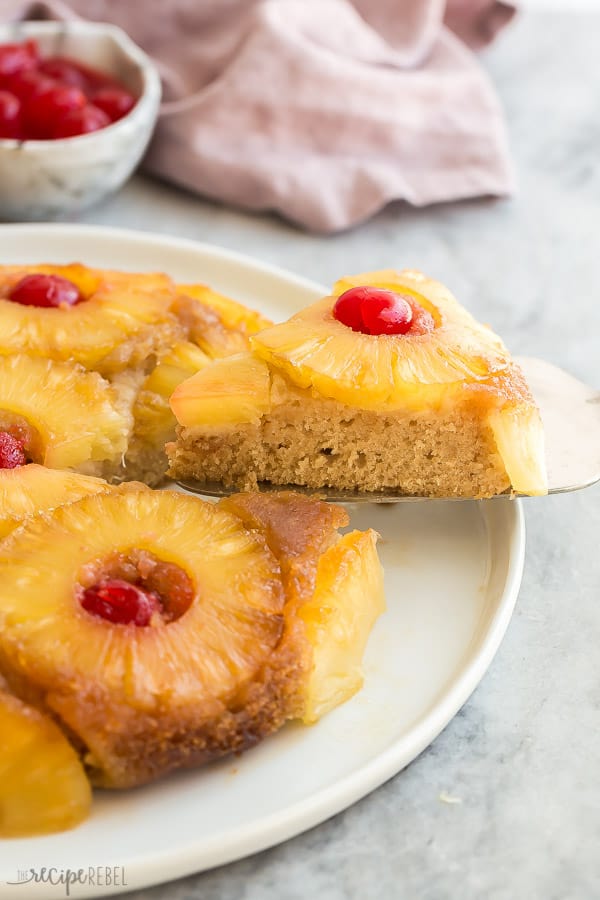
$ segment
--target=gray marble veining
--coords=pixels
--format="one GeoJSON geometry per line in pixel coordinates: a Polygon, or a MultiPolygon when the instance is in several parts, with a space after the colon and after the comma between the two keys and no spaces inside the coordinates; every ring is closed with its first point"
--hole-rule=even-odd
{"type": "MultiPolygon", "coordinates": [[[[338,817],[283,845],[227,867],[130,895],[133,900],[354,900],[398,898],[426,900],[591,900],[600,896],[600,553],[600,487],[579,493],[525,502],[528,542],[524,580],[514,619],[493,665],[474,695],[431,747],[400,775],[338,817]],[[440,802],[443,791],[462,800],[458,804],[440,802]]],[[[483,200],[416,211],[398,204],[357,230],[330,238],[309,236],[273,218],[241,215],[149,180],[137,177],[121,194],[86,215],[83,221],[133,227],[207,240],[247,252],[327,283],[343,272],[393,265],[420,267],[447,282],[477,316],[493,324],[516,353],[542,356],[600,388],[600,187],[598,98],[600,86],[600,14],[539,13],[526,15],[482,58],[504,101],[519,180],[519,193],[510,201],[483,200]]]]}

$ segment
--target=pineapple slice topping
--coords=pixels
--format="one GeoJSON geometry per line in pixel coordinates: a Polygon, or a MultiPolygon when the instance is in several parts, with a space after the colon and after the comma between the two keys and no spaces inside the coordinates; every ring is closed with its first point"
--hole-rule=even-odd
{"type": "Polygon", "coordinates": [[[449,390],[469,382],[483,380],[504,369],[508,363],[508,353],[501,340],[464,310],[442,285],[409,272],[397,273],[367,273],[337,284],[332,295],[302,310],[286,322],[263,331],[250,339],[254,353],[302,388],[314,387],[322,395],[359,408],[382,411],[405,407],[414,408],[441,403],[449,390]],[[435,325],[434,329],[400,335],[390,334],[364,334],[353,330],[335,318],[333,310],[338,295],[360,284],[393,291],[411,298],[431,316],[435,325]]]}
{"type": "MultiPolygon", "coordinates": [[[[204,703],[208,711],[218,697],[226,697],[253,676],[281,636],[284,598],[277,561],[261,536],[246,529],[239,518],[199,499],[169,491],[126,491],[93,495],[57,509],[49,516],[31,518],[0,544],[0,621],[2,660],[45,693],[50,706],[57,700],[71,728],[89,745],[95,741],[97,719],[84,698],[102,684],[107,704],[127,701],[139,709],[158,710],[165,703],[204,703]],[[81,608],[81,589],[97,584],[99,571],[118,578],[135,557],[137,569],[147,571],[154,559],[166,565],[170,583],[176,566],[191,582],[193,595],[188,609],[183,602],[172,619],[147,628],[114,623],[81,608]]],[[[155,591],[157,581],[145,585],[155,591]]],[[[159,591],[168,596],[168,587],[159,591]]]]}
{"type": "Polygon", "coordinates": [[[179,385],[171,397],[171,407],[179,423],[184,426],[207,425],[233,425],[257,422],[263,414],[270,410],[271,379],[267,365],[249,353],[243,353],[216,361],[179,385]]]}
{"type": "Polygon", "coordinates": [[[211,360],[200,348],[191,342],[183,341],[174,345],[166,355],[162,357],[144,382],[133,407],[134,429],[132,443],[134,447],[140,442],[148,446],[153,450],[164,445],[175,438],[176,419],[169,405],[169,399],[174,391],[182,382],[210,364],[211,360]]]}
{"type": "Polygon", "coordinates": [[[248,336],[273,323],[256,312],[215,292],[203,285],[179,285],[180,294],[174,306],[176,313],[187,326],[189,337],[210,358],[216,359],[246,351],[248,347],[248,336]]]}
{"type": "Polygon", "coordinates": [[[548,491],[547,474],[545,463],[545,445],[543,425],[537,408],[520,404],[507,404],[501,408],[490,412],[488,421],[493,432],[497,448],[509,477],[513,491],[531,496],[545,495],[548,491]]]}
{"type": "Polygon", "coordinates": [[[72,828],[88,817],[91,803],[91,788],[78,756],[59,728],[51,719],[0,689],[0,734],[2,738],[2,753],[0,757],[0,838],[19,838],[51,833],[72,828]]]}
{"type": "Polygon", "coordinates": [[[367,532],[355,531],[345,535],[321,557],[318,565],[315,590],[312,599],[300,608],[300,616],[305,624],[306,634],[313,650],[313,664],[306,691],[306,703],[302,720],[308,724],[315,721],[357,692],[363,685],[362,660],[369,635],[377,618],[385,609],[383,570],[378,558],[376,548],[377,534],[371,530],[367,532]]]}
{"type": "Polygon", "coordinates": [[[60,361],[74,360],[87,368],[111,372],[125,369],[138,351],[146,356],[153,351],[152,342],[161,338],[163,343],[181,336],[182,328],[171,310],[177,294],[169,277],[161,274],[138,274],[90,269],[80,264],[70,265],[0,266],[0,355],[23,352],[60,361]],[[38,303],[14,302],[21,295],[24,299],[37,297],[38,303]]]}
{"type": "Polygon", "coordinates": [[[26,355],[0,356],[0,420],[4,411],[10,416],[22,417],[37,434],[40,445],[36,461],[52,468],[75,468],[89,461],[116,460],[126,450],[131,424],[130,415],[117,409],[117,397],[111,385],[100,376],[73,365],[57,363],[26,355]]]}
{"type": "Polygon", "coordinates": [[[176,493],[129,490],[84,498],[45,515],[31,518],[0,544],[0,658],[12,684],[40,699],[86,748],[85,761],[95,783],[110,787],[124,787],[150,780],[162,771],[245,748],[294,717],[310,723],[353,694],[361,684],[360,660],[372,623],[383,607],[382,574],[375,550],[375,532],[337,534],[349,519],[343,510],[294,493],[237,495],[215,505],[176,493]],[[158,601],[151,610],[142,610],[132,586],[158,601]],[[134,615],[121,615],[132,598],[134,615]],[[108,616],[97,603],[111,604],[108,616]]]}
{"type": "Polygon", "coordinates": [[[168,400],[175,389],[182,381],[209,365],[212,360],[199,347],[190,342],[182,341],[174,345],[160,360],[144,382],[142,390],[157,394],[168,400]]]}
{"type": "Polygon", "coordinates": [[[348,524],[348,515],[342,507],[330,505],[292,492],[268,493],[253,492],[233,495],[221,501],[220,505],[240,516],[251,528],[261,528],[280,561],[291,597],[288,603],[290,633],[294,631],[296,617],[303,628],[303,639],[309,646],[302,682],[301,701],[295,715],[307,724],[315,721],[358,691],[363,683],[361,663],[367,641],[375,620],[385,609],[383,571],[376,549],[378,535],[372,529],[365,532],[354,531],[340,537],[338,529],[348,524]]]}
{"type": "Polygon", "coordinates": [[[111,486],[101,479],[47,468],[36,464],[31,464],[12,469],[0,470],[0,538],[5,536],[15,529],[23,520],[40,512],[47,511],[89,495],[112,490],[111,486]]]}

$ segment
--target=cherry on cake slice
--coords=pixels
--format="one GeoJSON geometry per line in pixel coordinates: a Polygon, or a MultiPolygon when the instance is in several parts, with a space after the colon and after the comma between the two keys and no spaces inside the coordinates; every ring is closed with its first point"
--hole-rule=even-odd
{"type": "Polygon", "coordinates": [[[217,482],[225,488],[254,488],[263,482],[366,491],[392,490],[405,495],[484,498],[511,491],[531,495],[547,493],[543,429],[538,409],[522,373],[499,337],[472,317],[442,284],[412,270],[385,270],[343,279],[334,286],[333,294],[301,310],[288,321],[263,330],[251,338],[251,350],[208,365],[176,388],[170,402],[179,424],[176,441],[167,447],[173,478],[217,482]]]}

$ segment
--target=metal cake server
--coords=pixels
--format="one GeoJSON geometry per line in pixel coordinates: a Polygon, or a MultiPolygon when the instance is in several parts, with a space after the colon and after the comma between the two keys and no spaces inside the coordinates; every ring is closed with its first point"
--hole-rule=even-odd
{"type": "MultiPolygon", "coordinates": [[[[587,386],[556,366],[537,358],[523,357],[517,359],[540,409],[545,431],[548,493],[554,494],[579,490],[600,481],[600,391],[587,386]]],[[[375,492],[357,492],[328,488],[310,488],[293,485],[273,485],[265,483],[260,485],[260,490],[269,491],[293,490],[302,493],[319,496],[331,502],[357,503],[361,502],[380,503],[422,501],[430,498],[398,494],[392,489],[375,492]]],[[[177,481],[180,486],[191,492],[214,497],[225,496],[235,492],[234,488],[228,489],[217,483],[191,481],[177,481]]],[[[525,496],[517,493],[510,496],[525,496]]]]}

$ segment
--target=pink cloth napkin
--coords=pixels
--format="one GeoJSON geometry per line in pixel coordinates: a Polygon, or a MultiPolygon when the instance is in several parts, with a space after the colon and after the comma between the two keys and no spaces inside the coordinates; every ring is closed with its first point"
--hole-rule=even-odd
{"type": "Polygon", "coordinates": [[[474,196],[507,194],[512,188],[511,168],[501,110],[491,84],[469,48],[485,45],[514,13],[513,6],[492,0],[146,0],[138,3],[122,0],[0,0],[1,19],[79,16],[119,24],[157,61],[164,81],[165,98],[156,132],[144,164],[147,170],[211,198],[253,210],[273,210],[313,231],[332,232],[360,223],[392,200],[403,199],[416,206],[474,196]]]}

